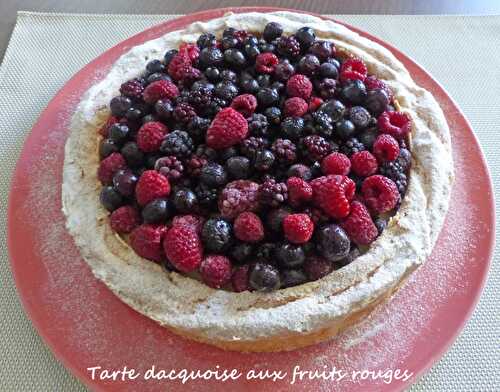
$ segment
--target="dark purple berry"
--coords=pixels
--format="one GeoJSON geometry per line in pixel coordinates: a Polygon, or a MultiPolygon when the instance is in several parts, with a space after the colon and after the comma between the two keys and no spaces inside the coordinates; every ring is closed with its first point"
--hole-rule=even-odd
{"type": "Polygon", "coordinates": [[[283,28],[280,23],[274,22],[269,22],[265,27],[263,33],[263,38],[268,42],[270,42],[281,36],[283,33],[283,28]]]}
{"type": "Polygon", "coordinates": [[[157,199],[152,201],[145,206],[142,211],[142,216],[145,223],[157,223],[164,222],[172,216],[174,208],[169,200],[165,199],[157,199]]]}
{"type": "Polygon", "coordinates": [[[197,204],[197,199],[196,195],[192,190],[185,188],[181,188],[174,193],[173,198],[173,203],[176,210],[182,213],[188,213],[192,212],[194,208],[197,204]]]}
{"type": "Polygon", "coordinates": [[[107,157],[111,154],[119,151],[119,147],[113,140],[107,139],[103,139],[100,143],[99,149],[99,153],[100,159],[103,159],[107,157]]]}
{"type": "Polygon", "coordinates": [[[210,162],[202,167],[200,174],[200,181],[206,185],[210,187],[219,187],[225,185],[227,182],[227,174],[223,166],[214,162],[210,162]]]}
{"type": "Polygon", "coordinates": [[[235,180],[242,179],[246,179],[250,176],[251,172],[251,164],[250,160],[246,157],[242,156],[236,156],[228,159],[225,164],[227,172],[230,177],[235,180]]]}
{"type": "Polygon", "coordinates": [[[265,149],[257,151],[257,152],[255,156],[254,165],[255,169],[259,171],[269,171],[273,164],[274,164],[275,158],[274,154],[269,150],[265,149]]]}
{"type": "Polygon", "coordinates": [[[332,262],[340,260],[347,256],[351,247],[349,238],[345,231],[339,226],[335,224],[329,224],[319,228],[316,232],[314,239],[316,243],[317,250],[323,257],[332,262]]]}
{"type": "Polygon", "coordinates": [[[351,121],[346,119],[342,119],[335,124],[335,134],[340,138],[344,140],[346,140],[353,136],[356,130],[355,126],[354,125],[351,121]]]}
{"type": "Polygon", "coordinates": [[[135,142],[128,142],[121,148],[121,153],[126,161],[128,166],[134,168],[139,166],[143,164],[144,158],[144,154],[139,148],[135,142]]]}
{"type": "Polygon", "coordinates": [[[232,233],[232,228],[231,224],[224,220],[220,218],[211,218],[206,221],[203,226],[201,235],[205,251],[218,253],[226,251],[230,246],[232,242],[233,238],[232,233]]]}
{"type": "Polygon", "coordinates": [[[285,243],[277,247],[275,252],[275,256],[279,263],[281,267],[288,269],[294,269],[298,268],[302,266],[305,260],[305,252],[301,246],[287,243],[285,243]]]}
{"type": "Polygon", "coordinates": [[[382,112],[386,110],[388,104],[389,104],[390,100],[385,90],[381,89],[376,89],[368,92],[365,100],[364,105],[372,115],[376,116],[380,115],[382,112]]]}
{"type": "Polygon", "coordinates": [[[123,117],[130,108],[132,106],[132,102],[130,98],[123,96],[118,96],[113,98],[110,102],[110,109],[113,116],[119,117],[123,117]]]}
{"type": "Polygon", "coordinates": [[[318,71],[320,67],[320,62],[318,58],[314,55],[310,54],[307,54],[301,58],[298,63],[298,71],[302,74],[309,76],[314,76],[318,71]]]}
{"type": "Polygon", "coordinates": [[[274,291],[280,287],[280,277],[279,273],[277,269],[271,265],[262,263],[256,263],[251,270],[249,277],[249,284],[252,289],[256,291],[267,292],[274,291]]]}
{"type": "Polygon", "coordinates": [[[303,271],[301,270],[284,270],[280,272],[281,284],[281,288],[285,288],[297,286],[303,284],[307,281],[307,277],[303,271]]]}
{"type": "Polygon", "coordinates": [[[126,196],[131,196],[134,194],[136,185],[138,180],[138,178],[132,171],[128,170],[120,170],[113,176],[113,186],[121,195],[126,196]]]}
{"type": "Polygon", "coordinates": [[[310,27],[303,27],[299,29],[298,29],[295,35],[300,44],[302,49],[306,50],[307,49],[312,45],[316,38],[314,30],[310,27]]]}
{"type": "Polygon", "coordinates": [[[112,186],[105,186],[101,189],[100,198],[100,202],[107,210],[111,212],[123,205],[124,200],[122,195],[112,186]]]}
{"type": "Polygon", "coordinates": [[[362,104],[365,100],[367,96],[367,92],[364,83],[360,80],[352,80],[347,83],[341,90],[341,96],[345,99],[353,104],[357,105],[358,104],[362,104]]]}

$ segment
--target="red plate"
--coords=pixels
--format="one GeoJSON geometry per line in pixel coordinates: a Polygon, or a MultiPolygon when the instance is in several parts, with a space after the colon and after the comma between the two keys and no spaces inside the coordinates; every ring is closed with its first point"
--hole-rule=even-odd
{"type": "MultiPolygon", "coordinates": [[[[484,159],[472,129],[457,106],[438,83],[418,65],[395,48],[359,29],[350,28],[390,49],[408,68],[416,82],[432,92],[445,112],[452,133],[453,153],[457,176],[445,225],[431,257],[389,303],[380,307],[369,319],[330,342],[287,353],[247,354],[228,352],[180,338],[125,305],[95,278],[80,256],[64,226],[60,196],[63,151],[71,115],[82,94],[103,77],[118,57],[134,46],[194,22],[222,16],[225,12],[274,11],[270,8],[240,8],[207,11],[179,18],[154,27],[127,40],[109,50],[82,69],[55,96],[38,120],[26,142],[13,177],[9,203],[8,241],[15,281],[25,308],[42,337],[62,363],[92,389],[102,391],[160,391],[171,385],[180,385],[180,380],[144,381],[144,372],[154,365],[156,369],[195,370],[237,369],[243,373],[239,379],[222,384],[240,390],[288,390],[295,387],[301,390],[342,390],[399,391],[411,384],[439,359],[454,340],[473,310],[485,283],[494,241],[494,207],[491,182],[484,159]],[[133,381],[110,381],[92,380],[87,368],[95,366],[105,369],[133,368],[142,374],[133,381]],[[305,371],[340,369],[350,375],[340,381],[315,378],[291,383],[295,366],[305,371]],[[246,379],[246,372],[252,369],[288,372],[281,381],[246,379]],[[396,379],[396,368],[412,374],[407,380],[396,379]],[[352,370],[360,372],[352,382],[352,370]]],[[[222,383],[213,379],[185,382],[184,387],[189,390],[217,390],[222,383]]]]}

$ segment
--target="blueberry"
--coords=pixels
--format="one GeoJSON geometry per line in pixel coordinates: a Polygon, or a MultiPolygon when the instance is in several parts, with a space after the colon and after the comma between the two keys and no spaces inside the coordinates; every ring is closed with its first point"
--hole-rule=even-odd
{"type": "Polygon", "coordinates": [[[278,289],[280,286],[280,278],[278,270],[274,267],[268,264],[260,263],[256,263],[251,270],[249,277],[249,284],[252,289],[256,291],[269,292],[278,289]]]}
{"type": "Polygon", "coordinates": [[[253,35],[249,35],[244,39],[243,44],[246,45],[253,46],[257,46],[259,41],[258,38],[253,35]]]}
{"type": "Polygon", "coordinates": [[[301,164],[294,164],[288,169],[287,174],[288,177],[297,177],[301,178],[306,181],[308,181],[312,179],[312,174],[311,170],[308,166],[301,164]]]}
{"type": "Polygon", "coordinates": [[[295,140],[301,137],[303,133],[304,125],[304,120],[300,117],[286,117],[281,123],[281,130],[286,137],[290,139],[295,140]]]}
{"type": "Polygon", "coordinates": [[[246,93],[254,94],[258,92],[260,87],[256,79],[248,79],[241,82],[241,86],[242,90],[246,93]]]}
{"type": "Polygon", "coordinates": [[[274,71],[274,76],[276,80],[281,81],[286,81],[295,73],[295,69],[293,65],[287,60],[284,60],[277,64],[274,71]]]}
{"type": "Polygon", "coordinates": [[[254,61],[256,57],[260,54],[260,52],[259,47],[247,44],[244,47],[244,51],[247,58],[253,61],[254,61]]]}
{"type": "Polygon", "coordinates": [[[126,140],[129,133],[129,129],[127,125],[118,123],[115,123],[110,127],[108,132],[109,136],[110,139],[117,144],[121,144],[126,140]]]}
{"type": "Polygon", "coordinates": [[[222,47],[225,50],[238,47],[239,42],[237,38],[230,36],[225,36],[227,37],[223,37],[221,41],[222,47]]]}
{"type": "Polygon", "coordinates": [[[273,43],[269,43],[264,40],[260,40],[258,46],[259,50],[263,53],[267,53],[267,52],[271,53],[275,51],[276,47],[273,43]]]}
{"type": "Polygon", "coordinates": [[[237,31],[236,29],[232,27],[229,27],[225,29],[224,28],[222,36],[225,37],[233,37],[235,32],[237,31]]]}
{"type": "Polygon", "coordinates": [[[322,174],[321,166],[320,162],[316,161],[310,166],[310,170],[312,178],[316,178],[321,176],[322,174]]]}
{"type": "Polygon", "coordinates": [[[158,72],[157,73],[153,73],[148,76],[146,80],[148,85],[149,84],[161,80],[166,80],[171,81],[171,79],[167,74],[158,72]]]}
{"type": "Polygon", "coordinates": [[[267,88],[270,87],[272,81],[271,80],[271,76],[267,74],[261,74],[257,76],[256,79],[259,85],[259,87],[263,88],[267,88]]]}
{"type": "Polygon", "coordinates": [[[257,152],[255,156],[254,166],[256,170],[261,171],[268,171],[272,166],[274,164],[275,158],[274,154],[269,150],[265,149],[257,151],[257,152]]]}
{"type": "Polygon", "coordinates": [[[263,38],[268,42],[270,42],[281,36],[283,33],[283,29],[282,25],[276,22],[269,22],[265,27],[263,33],[263,38]]]}
{"type": "Polygon", "coordinates": [[[272,106],[274,107],[269,107],[265,109],[264,114],[266,117],[269,124],[274,125],[279,125],[281,122],[281,111],[278,107],[272,106]]]}
{"type": "Polygon", "coordinates": [[[357,104],[362,104],[365,100],[367,95],[366,88],[364,84],[361,80],[352,80],[347,83],[341,90],[341,96],[345,99],[356,105],[357,104]]]}
{"type": "Polygon", "coordinates": [[[332,64],[338,69],[340,69],[341,64],[340,63],[337,59],[332,57],[332,58],[327,59],[326,62],[332,64]]]}
{"type": "Polygon", "coordinates": [[[318,58],[314,55],[311,54],[307,54],[301,58],[298,63],[298,69],[300,73],[310,76],[314,76],[318,71],[320,67],[320,62],[318,58]]]}
{"type": "Polygon", "coordinates": [[[135,107],[131,107],[127,112],[125,115],[125,117],[129,120],[133,121],[137,121],[141,119],[144,115],[144,112],[139,108],[135,107]]]}
{"type": "Polygon", "coordinates": [[[331,119],[331,121],[335,122],[340,120],[343,116],[345,111],[345,106],[339,100],[333,99],[328,101],[327,101],[320,106],[318,110],[322,112],[327,114],[331,119]]]}
{"type": "Polygon", "coordinates": [[[366,128],[369,124],[371,119],[371,115],[370,114],[364,107],[358,106],[354,106],[349,109],[348,114],[349,119],[353,123],[357,130],[360,130],[366,128]]]}
{"type": "Polygon", "coordinates": [[[145,223],[157,223],[164,222],[172,216],[173,212],[173,207],[170,201],[166,199],[157,199],[152,201],[145,206],[142,211],[142,216],[145,223]]]}
{"type": "Polygon", "coordinates": [[[272,106],[278,103],[279,98],[279,94],[278,93],[275,89],[269,88],[263,88],[257,92],[257,98],[258,102],[261,107],[267,107],[272,106]]]}
{"type": "Polygon", "coordinates": [[[300,285],[306,283],[308,280],[306,274],[301,270],[282,270],[280,276],[281,284],[281,288],[286,288],[300,285]]]}
{"type": "Polygon", "coordinates": [[[143,164],[144,157],[144,153],[139,149],[138,145],[134,142],[128,142],[121,148],[121,153],[125,159],[129,167],[137,167],[143,164]]]}
{"type": "Polygon", "coordinates": [[[383,230],[387,227],[387,220],[384,219],[379,217],[374,220],[374,223],[377,229],[379,235],[382,234],[383,230]]]}
{"type": "Polygon", "coordinates": [[[325,62],[319,66],[319,73],[322,77],[327,78],[337,79],[339,74],[338,72],[338,68],[333,64],[329,62],[325,62]]]}
{"type": "Polygon", "coordinates": [[[155,103],[154,108],[155,111],[159,118],[165,121],[167,121],[172,118],[172,114],[174,109],[170,100],[166,99],[160,99],[155,103]]]}
{"type": "Polygon", "coordinates": [[[261,244],[256,248],[254,256],[256,262],[260,262],[269,264],[274,265],[276,265],[275,258],[274,260],[274,256],[276,249],[276,244],[271,242],[267,242],[262,244],[261,244]]]}
{"type": "Polygon", "coordinates": [[[333,45],[331,42],[327,41],[319,40],[321,41],[315,41],[311,46],[309,49],[309,52],[317,56],[320,60],[320,61],[324,61],[328,59],[333,53],[333,45]]]}
{"type": "Polygon", "coordinates": [[[118,117],[123,117],[131,106],[132,106],[132,102],[130,98],[123,96],[118,96],[113,98],[110,102],[110,107],[112,115],[118,117]]]}
{"type": "Polygon", "coordinates": [[[193,208],[197,205],[197,198],[195,193],[189,189],[185,188],[184,189],[180,189],[176,191],[173,197],[173,203],[177,211],[183,213],[187,213],[192,212],[193,208]]]}
{"type": "Polygon", "coordinates": [[[232,101],[238,94],[238,89],[234,83],[227,81],[222,81],[215,86],[214,92],[216,96],[223,99],[228,101],[232,101]]]}
{"type": "Polygon", "coordinates": [[[210,162],[202,167],[200,174],[200,181],[206,185],[210,187],[219,187],[225,185],[227,182],[227,174],[223,166],[217,163],[210,162]]]}
{"type": "Polygon", "coordinates": [[[153,114],[148,114],[142,118],[142,124],[145,124],[149,122],[153,122],[158,121],[158,118],[153,114]]]}
{"type": "Polygon", "coordinates": [[[360,250],[356,247],[352,247],[352,249],[351,249],[346,257],[336,262],[337,267],[340,267],[345,266],[349,264],[355,259],[361,255],[361,254],[360,250]]]}
{"type": "Polygon", "coordinates": [[[268,213],[266,217],[266,223],[269,228],[274,232],[277,233],[281,233],[282,231],[282,223],[285,217],[289,215],[291,212],[291,210],[287,208],[280,208],[278,209],[274,209],[269,212],[268,213]]]}
{"type": "Polygon", "coordinates": [[[351,121],[346,119],[343,119],[335,123],[335,132],[337,136],[344,140],[346,140],[353,136],[356,130],[354,125],[351,121]]]}
{"type": "Polygon", "coordinates": [[[222,252],[227,250],[231,244],[233,239],[232,234],[232,228],[231,224],[224,220],[219,218],[212,218],[207,220],[203,226],[201,235],[204,246],[205,249],[210,252],[222,252]]]}
{"type": "Polygon", "coordinates": [[[367,129],[358,134],[357,137],[358,141],[362,143],[364,145],[366,149],[371,149],[378,135],[378,131],[376,127],[368,129],[367,129]]]}
{"type": "Polygon", "coordinates": [[[216,67],[222,64],[224,59],[224,56],[221,50],[215,47],[208,47],[201,50],[199,57],[199,64],[201,68],[216,67]]]}
{"type": "Polygon", "coordinates": [[[287,243],[277,246],[275,253],[275,257],[283,268],[288,268],[293,269],[298,268],[302,266],[305,260],[305,252],[301,246],[287,243]]]}
{"type": "Polygon", "coordinates": [[[196,42],[198,47],[201,49],[208,47],[211,47],[216,46],[217,42],[215,35],[211,33],[205,33],[201,35],[200,35],[196,42]]]}
{"type": "Polygon", "coordinates": [[[167,51],[164,56],[164,62],[165,66],[168,66],[170,62],[173,58],[174,57],[178,54],[178,50],[174,49],[167,51]]]}
{"type": "Polygon", "coordinates": [[[233,49],[227,49],[224,53],[224,59],[226,63],[233,67],[237,68],[241,68],[245,66],[246,64],[246,59],[244,55],[240,50],[231,48],[233,49]]]}
{"type": "Polygon", "coordinates": [[[134,173],[129,170],[120,170],[113,176],[113,183],[114,187],[121,195],[126,196],[131,196],[134,194],[136,185],[138,180],[138,178],[134,173]]]}
{"type": "Polygon", "coordinates": [[[236,263],[242,264],[249,260],[253,253],[253,245],[249,243],[242,242],[230,247],[232,248],[228,251],[230,259],[236,263]]]}
{"type": "Polygon", "coordinates": [[[310,27],[305,26],[297,30],[295,34],[296,39],[298,40],[300,44],[302,49],[308,49],[314,42],[316,38],[314,30],[310,27]]]}
{"type": "Polygon", "coordinates": [[[158,73],[163,72],[165,71],[165,67],[163,63],[159,60],[157,59],[153,59],[146,64],[146,70],[150,73],[158,73]]]}
{"type": "Polygon", "coordinates": [[[100,196],[100,202],[107,210],[111,212],[115,210],[122,205],[124,201],[123,197],[114,187],[110,186],[104,186],[101,191],[100,196]]]}
{"type": "Polygon", "coordinates": [[[319,228],[316,232],[314,239],[316,243],[317,251],[325,258],[330,261],[337,261],[345,258],[348,254],[351,246],[349,238],[345,231],[339,226],[335,224],[329,224],[319,228]]]}
{"type": "Polygon", "coordinates": [[[247,157],[241,156],[236,156],[228,159],[225,165],[227,172],[230,177],[235,180],[240,179],[246,179],[250,176],[251,172],[251,168],[250,161],[247,157]]]}
{"type": "Polygon", "coordinates": [[[385,111],[390,101],[388,96],[386,92],[382,89],[376,89],[368,92],[365,100],[364,105],[372,115],[376,116],[380,115],[384,111],[385,111]]]}
{"type": "Polygon", "coordinates": [[[206,67],[205,73],[206,77],[211,81],[216,82],[220,80],[220,71],[218,68],[214,67],[208,67],[207,69],[206,67]]]}
{"type": "Polygon", "coordinates": [[[119,151],[119,147],[113,140],[107,139],[103,139],[100,143],[99,149],[99,153],[100,159],[103,159],[107,157],[111,154],[119,151]]]}

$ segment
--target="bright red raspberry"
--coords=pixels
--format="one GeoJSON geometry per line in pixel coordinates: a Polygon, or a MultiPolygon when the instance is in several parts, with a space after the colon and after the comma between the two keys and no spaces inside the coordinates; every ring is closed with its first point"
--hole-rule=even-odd
{"type": "Polygon", "coordinates": [[[249,283],[249,272],[250,266],[247,264],[240,267],[236,268],[232,274],[231,280],[233,288],[235,292],[251,291],[249,283]]]}
{"type": "Polygon", "coordinates": [[[200,272],[203,282],[207,284],[209,287],[216,288],[220,288],[226,285],[231,281],[231,276],[232,268],[231,261],[227,257],[220,255],[209,255],[202,260],[200,267],[200,272]]]}
{"type": "Polygon", "coordinates": [[[321,165],[322,172],[326,175],[348,175],[350,171],[351,167],[351,162],[349,158],[344,154],[337,152],[333,152],[327,156],[322,160],[321,165]]]}
{"type": "Polygon", "coordinates": [[[147,259],[159,262],[164,259],[164,253],[162,247],[162,241],[167,231],[166,227],[162,225],[142,224],[134,229],[131,233],[129,238],[131,247],[140,256],[147,259]]]}
{"type": "Polygon", "coordinates": [[[185,51],[188,55],[192,63],[198,59],[200,51],[197,45],[196,44],[186,43],[182,43],[179,47],[179,52],[183,52],[185,51]]]}
{"type": "Polygon", "coordinates": [[[308,257],[305,262],[304,267],[304,271],[309,279],[312,281],[317,280],[327,275],[333,271],[333,263],[323,258],[314,255],[308,257]]]}
{"type": "Polygon", "coordinates": [[[312,91],[312,84],[310,80],[305,76],[300,74],[296,74],[291,77],[288,81],[286,86],[287,94],[291,97],[300,97],[306,100],[308,100],[311,95],[312,91]]]}
{"type": "Polygon", "coordinates": [[[261,241],[264,237],[264,227],[260,218],[255,214],[251,212],[243,212],[237,216],[234,222],[233,227],[235,236],[240,240],[246,242],[257,242],[261,241]]]}
{"type": "Polygon", "coordinates": [[[140,128],[137,134],[137,144],[140,149],[145,152],[154,152],[159,150],[162,142],[166,133],[168,132],[168,128],[164,124],[160,122],[147,122],[140,128]]]}
{"type": "Polygon", "coordinates": [[[152,104],[161,99],[167,99],[172,100],[179,95],[179,90],[175,84],[168,80],[160,80],[153,82],[146,87],[143,93],[143,97],[145,102],[152,104]]]}
{"type": "Polygon", "coordinates": [[[184,50],[179,52],[178,54],[173,57],[168,66],[168,74],[175,80],[182,80],[184,77],[187,70],[192,67],[192,62],[189,55],[188,51],[184,50]]]}
{"type": "Polygon", "coordinates": [[[163,242],[163,248],[168,259],[179,271],[187,273],[196,270],[200,265],[202,260],[203,252],[201,241],[197,233],[192,228],[185,226],[181,226],[175,225],[167,233],[163,242]]]}
{"type": "Polygon", "coordinates": [[[382,134],[378,136],[373,145],[373,152],[374,154],[380,162],[384,162],[393,161],[398,158],[400,150],[398,142],[389,134],[382,134]]]}
{"type": "Polygon", "coordinates": [[[304,203],[306,203],[312,199],[313,194],[313,190],[310,184],[301,178],[297,177],[290,177],[287,181],[288,195],[288,199],[291,206],[295,208],[299,206],[304,203]]]}
{"type": "Polygon", "coordinates": [[[154,170],[146,170],[141,176],[138,181],[135,189],[137,202],[142,206],[143,206],[154,200],[159,198],[166,197],[170,194],[170,185],[168,180],[166,177],[154,170]]]}
{"type": "Polygon", "coordinates": [[[393,99],[393,93],[392,91],[385,83],[374,76],[372,75],[368,75],[364,81],[367,90],[369,91],[377,89],[381,89],[385,91],[391,102],[393,99]]]}
{"type": "Polygon", "coordinates": [[[352,241],[359,245],[368,245],[376,239],[378,235],[377,229],[365,205],[357,201],[353,201],[351,205],[351,210],[349,216],[340,224],[344,229],[352,241]]]}
{"type": "Polygon", "coordinates": [[[322,105],[324,101],[319,97],[311,97],[309,101],[308,107],[308,111],[312,113],[313,112],[314,112],[322,105]]]}
{"type": "Polygon", "coordinates": [[[100,162],[97,175],[102,184],[108,185],[112,183],[113,177],[118,170],[127,168],[126,162],[123,156],[120,153],[116,152],[111,154],[100,162]]]}
{"type": "Polygon", "coordinates": [[[282,224],[285,238],[292,243],[297,244],[302,244],[308,242],[311,238],[313,234],[314,230],[314,224],[310,218],[307,214],[300,213],[298,214],[290,214],[285,217],[282,224]]]}
{"type": "Polygon", "coordinates": [[[117,117],[113,116],[109,116],[106,122],[99,130],[99,134],[106,138],[108,137],[108,132],[110,127],[116,123],[120,122],[119,121],[119,119],[117,117]]]}
{"type": "Polygon", "coordinates": [[[410,117],[406,113],[400,112],[395,112],[384,111],[378,118],[378,124],[380,133],[386,133],[392,136],[397,139],[401,139],[408,134],[411,130],[411,121],[410,117]]]}
{"type": "Polygon", "coordinates": [[[313,203],[320,208],[331,217],[338,219],[346,217],[350,211],[350,201],[354,196],[356,188],[355,184],[349,177],[338,175],[329,175],[314,179],[311,183],[313,190],[313,203]]]}
{"type": "Polygon", "coordinates": [[[262,53],[258,55],[257,54],[255,68],[257,72],[261,73],[270,74],[274,72],[274,69],[279,62],[278,58],[275,54],[267,52],[266,53],[262,53]]]}
{"type": "Polygon", "coordinates": [[[377,160],[373,155],[373,154],[366,150],[354,153],[351,157],[351,163],[352,171],[357,175],[363,177],[367,177],[375,173],[378,168],[378,164],[377,160]]]}
{"type": "Polygon", "coordinates": [[[374,175],[364,179],[361,189],[364,200],[368,208],[379,213],[387,212],[394,209],[400,199],[400,195],[396,184],[390,179],[381,175],[374,175]]]}
{"type": "Polygon", "coordinates": [[[259,205],[257,199],[259,184],[248,180],[236,180],[226,185],[220,195],[218,202],[218,207],[221,214],[224,218],[234,219],[239,214],[246,211],[256,211],[259,205]]]}
{"type": "Polygon", "coordinates": [[[111,213],[110,218],[110,223],[111,227],[115,232],[120,233],[129,233],[136,227],[141,223],[141,218],[139,213],[137,209],[131,206],[122,206],[117,209],[111,213]]]}
{"type": "Polygon", "coordinates": [[[216,149],[224,149],[237,144],[243,140],[248,135],[248,124],[245,118],[238,112],[232,108],[226,108],[217,113],[206,133],[206,144],[210,147],[216,149]]]}
{"type": "Polygon", "coordinates": [[[367,68],[365,64],[362,60],[358,59],[346,59],[342,64],[340,70],[340,81],[352,80],[356,80],[355,79],[359,80],[364,81],[367,75],[367,68]]]}
{"type": "Polygon", "coordinates": [[[284,113],[284,117],[302,117],[308,110],[308,106],[307,102],[303,99],[299,97],[294,97],[286,99],[283,105],[284,113]]]}
{"type": "Polygon", "coordinates": [[[202,216],[196,215],[177,215],[173,218],[172,222],[172,226],[186,226],[191,228],[196,231],[198,235],[200,235],[204,224],[205,220],[202,216]]]}
{"type": "Polygon", "coordinates": [[[251,94],[245,94],[237,96],[231,103],[231,107],[240,113],[245,117],[250,117],[255,111],[257,107],[257,100],[255,96],[251,94]]]}

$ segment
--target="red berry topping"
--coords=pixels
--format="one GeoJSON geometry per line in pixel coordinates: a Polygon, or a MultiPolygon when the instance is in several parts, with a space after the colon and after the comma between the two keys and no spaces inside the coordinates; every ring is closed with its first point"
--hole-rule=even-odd
{"type": "Polygon", "coordinates": [[[308,110],[308,106],[307,102],[303,99],[299,97],[294,97],[287,99],[284,103],[283,108],[285,117],[302,117],[308,110]]]}
{"type": "Polygon", "coordinates": [[[367,177],[373,174],[377,171],[378,167],[377,159],[368,151],[364,150],[359,152],[354,153],[351,157],[351,161],[352,171],[357,175],[363,177],[367,177]]]}
{"type": "Polygon", "coordinates": [[[368,208],[379,213],[387,212],[395,208],[400,199],[400,195],[396,184],[390,179],[381,175],[373,175],[373,176],[366,178],[363,182],[361,189],[364,200],[368,208]]]}
{"type": "Polygon", "coordinates": [[[378,124],[380,133],[385,133],[389,134],[397,139],[400,139],[407,135],[411,130],[411,120],[409,116],[405,113],[401,112],[394,112],[384,111],[378,118],[378,124]]]}
{"type": "Polygon", "coordinates": [[[231,107],[240,113],[245,117],[250,117],[255,111],[257,107],[257,100],[255,96],[251,94],[244,94],[236,97],[231,103],[231,107]]]}
{"type": "Polygon", "coordinates": [[[364,81],[367,75],[367,68],[363,61],[359,59],[346,59],[342,64],[340,70],[340,81],[353,80],[359,80],[364,81]]]}
{"type": "Polygon", "coordinates": [[[297,244],[301,244],[305,243],[311,239],[314,229],[314,224],[308,215],[303,213],[301,214],[290,214],[285,217],[283,221],[283,229],[285,238],[292,243],[297,244]]]}
{"type": "Polygon", "coordinates": [[[348,217],[343,221],[341,225],[352,241],[359,245],[368,245],[376,239],[378,235],[377,229],[365,205],[357,201],[353,201],[351,205],[351,211],[348,217]]]}
{"type": "Polygon", "coordinates": [[[179,52],[178,54],[173,57],[168,66],[168,74],[175,80],[180,80],[184,79],[186,73],[192,66],[192,62],[189,55],[188,51],[184,50],[179,52]]]}
{"type": "Polygon", "coordinates": [[[167,230],[166,226],[161,225],[143,224],[134,229],[129,236],[131,246],[138,255],[147,259],[159,262],[164,259],[164,253],[161,244],[167,230]]]}
{"type": "Polygon", "coordinates": [[[202,217],[197,215],[176,215],[172,220],[172,226],[185,226],[191,228],[197,232],[200,236],[202,229],[203,225],[205,221],[206,220],[202,217]]]}
{"type": "Polygon", "coordinates": [[[120,93],[131,98],[140,99],[142,98],[142,96],[144,89],[142,82],[137,79],[132,79],[122,84],[120,88],[120,93]]]}
{"type": "Polygon", "coordinates": [[[329,175],[314,179],[311,183],[313,190],[313,203],[330,216],[338,219],[346,217],[350,211],[350,201],[354,196],[356,187],[354,182],[348,177],[339,175],[329,175]]]}
{"type": "Polygon", "coordinates": [[[167,233],[163,242],[163,248],[168,259],[176,269],[182,272],[190,272],[196,270],[201,265],[203,251],[200,239],[197,233],[191,227],[175,225],[167,233]]]}
{"type": "Polygon", "coordinates": [[[267,52],[266,53],[262,53],[258,55],[257,54],[255,68],[257,72],[262,73],[270,74],[274,72],[274,69],[279,62],[278,58],[275,54],[267,52]]]}
{"type": "Polygon", "coordinates": [[[166,177],[154,170],[147,170],[142,174],[137,183],[136,188],[136,198],[138,203],[143,206],[154,200],[159,198],[166,197],[170,194],[170,185],[168,180],[166,177]]]}
{"type": "Polygon", "coordinates": [[[264,237],[264,228],[261,219],[255,214],[251,212],[243,212],[237,216],[234,222],[234,233],[236,237],[240,240],[246,242],[257,242],[261,241],[264,237]]]}
{"type": "Polygon", "coordinates": [[[158,151],[160,147],[165,135],[168,131],[168,129],[163,123],[159,122],[148,122],[142,126],[137,133],[137,144],[140,149],[145,152],[151,152],[158,151]]]}
{"type": "Polygon", "coordinates": [[[218,113],[215,117],[206,133],[206,144],[210,147],[216,149],[224,149],[237,144],[243,140],[248,135],[248,124],[245,118],[238,112],[232,108],[225,108],[218,113]]]}
{"type": "Polygon", "coordinates": [[[231,280],[232,265],[229,259],[221,255],[209,255],[201,262],[200,269],[200,273],[203,281],[210,287],[215,288],[219,288],[228,284],[231,280]]]}
{"type": "Polygon", "coordinates": [[[218,203],[219,210],[222,216],[226,218],[233,219],[241,213],[247,211],[256,211],[258,207],[257,194],[259,188],[259,184],[246,180],[238,180],[230,183],[222,190],[218,203]]]}
{"type": "Polygon", "coordinates": [[[348,175],[350,171],[351,167],[351,162],[349,158],[344,154],[337,152],[333,152],[327,156],[322,160],[321,165],[322,172],[326,175],[348,175]]]}
{"type": "Polygon", "coordinates": [[[234,271],[231,278],[232,285],[235,292],[251,291],[249,284],[249,270],[250,266],[248,264],[237,268],[234,271]]]}
{"type": "Polygon", "coordinates": [[[333,263],[323,258],[316,256],[309,256],[306,260],[304,266],[304,270],[307,276],[311,280],[317,280],[327,275],[333,271],[333,263]]]}
{"type": "Polygon", "coordinates": [[[106,138],[108,137],[108,132],[110,127],[116,123],[120,122],[119,121],[119,119],[117,117],[113,116],[109,116],[106,122],[99,130],[99,134],[106,138]]]}
{"type": "Polygon", "coordinates": [[[179,52],[186,52],[192,62],[196,61],[198,59],[200,50],[196,44],[186,43],[184,43],[179,46],[179,52]]]}
{"type": "Polygon", "coordinates": [[[312,113],[313,112],[314,112],[322,105],[324,101],[319,97],[311,97],[309,101],[308,107],[308,111],[312,113]]]}
{"type": "Polygon", "coordinates": [[[296,74],[291,77],[288,81],[286,86],[287,94],[291,97],[300,97],[306,100],[308,100],[311,95],[312,91],[312,84],[310,80],[305,76],[300,74],[296,74]]]}
{"type": "Polygon", "coordinates": [[[373,145],[373,152],[374,154],[380,162],[387,162],[396,160],[399,156],[400,150],[398,142],[389,134],[382,134],[378,136],[373,145]]]}
{"type": "Polygon", "coordinates": [[[123,156],[119,153],[116,152],[111,154],[100,162],[97,175],[102,184],[106,184],[107,185],[112,183],[113,177],[118,170],[126,168],[126,162],[123,156]]]}
{"type": "Polygon", "coordinates": [[[288,199],[292,207],[297,207],[304,203],[306,203],[312,199],[313,194],[313,190],[310,184],[301,178],[297,177],[290,177],[287,181],[288,195],[288,199]]]}
{"type": "Polygon", "coordinates": [[[146,87],[143,93],[143,97],[145,102],[152,104],[161,99],[167,99],[172,100],[179,95],[179,90],[175,84],[168,80],[160,80],[153,82],[146,87]]]}
{"type": "Polygon", "coordinates": [[[391,101],[392,101],[393,97],[393,93],[391,89],[382,81],[372,75],[366,77],[364,81],[365,86],[368,91],[379,89],[384,90],[391,101]]]}
{"type": "Polygon", "coordinates": [[[112,229],[116,232],[121,234],[124,233],[129,233],[136,227],[141,223],[141,218],[137,209],[131,206],[122,206],[117,209],[111,213],[110,218],[110,224],[112,229]]]}

